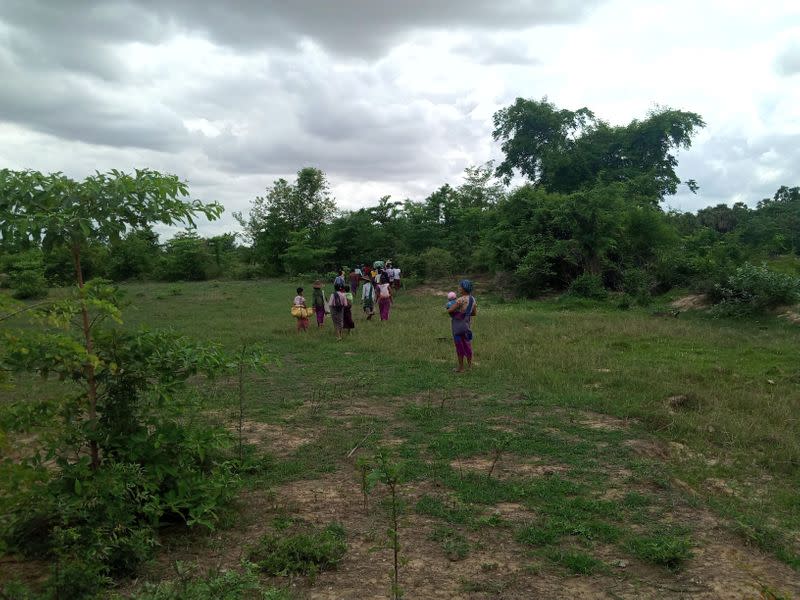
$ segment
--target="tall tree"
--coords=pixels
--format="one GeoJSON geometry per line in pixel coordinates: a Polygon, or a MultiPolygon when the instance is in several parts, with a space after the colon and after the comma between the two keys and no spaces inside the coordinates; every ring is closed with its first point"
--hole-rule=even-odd
{"type": "Polygon", "coordinates": [[[295,182],[291,183],[282,178],[275,181],[266,191],[266,196],[255,198],[246,219],[239,212],[235,216],[252,242],[256,256],[269,271],[279,273],[284,271],[282,256],[288,251],[290,243],[290,233],[305,230],[308,241],[312,245],[320,243],[325,225],[331,222],[336,212],[335,200],[330,196],[328,183],[324,172],[315,168],[307,167],[298,171],[295,182]]]}
{"type": "MultiPolygon", "coordinates": [[[[517,170],[534,184],[550,192],[569,193],[587,189],[598,183],[625,183],[638,196],[656,202],[675,192],[680,181],[675,172],[677,161],[674,151],[690,147],[692,135],[705,124],[699,114],[665,108],[654,109],[644,120],[635,120],[624,126],[613,126],[595,117],[594,113],[585,107],[574,111],[559,109],[545,98],[540,101],[518,98],[514,104],[495,113],[493,138],[501,142],[505,158],[496,171],[508,184],[517,170]]],[[[693,192],[698,187],[692,179],[686,183],[693,192]]]]}

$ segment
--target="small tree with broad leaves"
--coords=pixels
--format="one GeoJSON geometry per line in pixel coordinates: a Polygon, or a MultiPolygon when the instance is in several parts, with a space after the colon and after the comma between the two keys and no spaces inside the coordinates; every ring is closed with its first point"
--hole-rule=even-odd
{"type": "MultiPolygon", "coordinates": [[[[0,173],[0,242],[17,242],[27,240],[40,245],[47,251],[58,245],[67,246],[73,259],[77,292],[77,308],[85,351],[83,366],[87,387],[87,416],[90,427],[95,427],[97,419],[97,384],[95,374],[98,362],[94,350],[93,325],[107,316],[118,317],[114,304],[85,286],[81,262],[82,253],[88,242],[116,240],[128,231],[145,228],[155,224],[187,224],[194,227],[196,217],[200,214],[213,221],[222,213],[223,207],[216,203],[205,204],[197,200],[188,200],[188,186],[176,176],[143,169],[130,174],[115,170],[90,176],[79,182],[59,173],[43,174],[36,171],[14,171],[4,168],[0,173]]],[[[97,439],[90,440],[91,466],[96,470],[100,462],[97,439]]],[[[66,304],[63,311],[67,313],[71,310],[66,304]]]]}

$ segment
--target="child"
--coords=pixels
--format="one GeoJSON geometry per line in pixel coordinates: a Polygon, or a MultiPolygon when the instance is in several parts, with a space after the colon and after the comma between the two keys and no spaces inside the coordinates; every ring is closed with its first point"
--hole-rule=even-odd
{"type": "Polygon", "coordinates": [[[455,304],[457,297],[455,292],[451,291],[447,295],[448,302],[446,304],[444,308],[449,309],[455,304]]]}
{"type": "Polygon", "coordinates": [[[303,293],[304,289],[302,287],[298,287],[296,291],[297,295],[294,299],[293,305],[297,307],[301,307],[302,310],[298,311],[300,316],[296,317],[297,321],[297,331],[307,331],[309,323],[308,315],[305,298],[304,299],[303,293]]]}

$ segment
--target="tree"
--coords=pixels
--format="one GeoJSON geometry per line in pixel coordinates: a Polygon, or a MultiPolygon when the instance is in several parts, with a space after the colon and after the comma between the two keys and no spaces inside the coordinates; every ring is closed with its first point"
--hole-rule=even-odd
{"type": "MultiPolygon", "coordinates": [[[[585,107],[574,111],[559,109],[545,98],[540,101],[518,98],[514,104],[494,114],[494,139],[501,142],[505,158],[495,171],[508,184],[517,170],[534,184],[550,192],[569,193],[588,188],[598,183],[624,183],[639,196],[658,202],[667,194],[674,194],[680,181],[675,172],[677,161],[674,150],[690,147],[692,135],[705,124],[700,116],[695,113],[663,108],[654,109],[644,120],[634,120],[626,126],[613,126],[595,117],[594,113],[585,107]]],[[[694,180],[689,179],[686,183],[693,192],[698,188],[694,180]]]]}
{"type": "Polygon", "coordinates": [[[295,183],[290,183],[282,178],[275,181],[264,197],[256,197],[246,219],[240,213],[234,214],[255,248],[255,254],[264,265],[277,273],[283,271],[283,263],[281,257],[288,249],[290,232],[303,230],[307,230],[310,242],[314,244],[319,243],[322,237],[324,226],[333,219],[336,209],[335,203],[329,192],[327,180],[323,171],[309,166],[298,171],[295,183]]]}
{"type": "MultiPolygon", "coordinates": [[[[14,171],[3,169],[0,173],[0,238],[15,240],[28,239],[47,250],[56,246],[67,246],[72,257],[78,296],[77,314],[80,319],[84,351],[83,369],[87,384],[88,420],[91,427],[95,427],[97,418],[97,385],[95,370],[98,360],[95,354],[92,329],[98,317],[106,315],[115,316],[116,310],[105,296],[86,289],[81,261],[82,252],[91,241],[117,241],[129,229],[144,229],[155,223],[171,225],[183,222],[193,226],[198,213],[215,220],[224,209],[217,203],[204,204],[197,200],[187,200],[188,192],[186,184],[173,175],[165,175],[146,169],[137,171],[132,175],[116,170],[87,177],[82,181],[73,180],[60,173],[44,174],[34,171],[14,171]],[[98,314],[92,319],[92,309],[98,309],[98,314]]],[[[100,464],[96,437],[90,440],[91,466],[96,470],[100,464]]]]}

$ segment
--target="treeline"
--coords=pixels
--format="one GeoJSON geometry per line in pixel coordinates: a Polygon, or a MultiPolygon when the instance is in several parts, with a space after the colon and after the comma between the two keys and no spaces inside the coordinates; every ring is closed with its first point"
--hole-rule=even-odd
{"type": "MultiPolygon", "coordinates": [[[[499,284],[527,297],[576,287],[600,294],[605,290],[623,291],[638,300],[677,286],[709,291],[725,282],[740,265],[800,255],[800,187],[781,187],[772,198],[761,200],[753,209],[742,203],[705,208],[695,213],[662,210],[663,200],[683,185],[697,191],[696,182],[678,180],[676,150],[690,146],[693,133],[705,124],[697,114],[662,108],[624,126],[610,126],[585,108],[574,111],[559,109],[547,101],[521,100],[495,114],[494,136],[505,152],[504,162],[467,168],[461,186],[443,185],[422,201],[381,198],[376,205],[353,211],[338,211],[323,171],[309,166],[300,170],[294,180],[278,179],[241,214],[235,214],[243,232],[204,238],[188,230],[162,244],[149,228],[132,229],[115,239],[95,241],[81,254],[85,278],[100,276],[117,281],[130,279],[187,280],[313,275],[372,260],[392,258],[406,274],[424,278],[469,272],[494,273],[499,284]],[[528,180],[517,188],[506,187],[516,173],[528,180]]],[[[44,285],[71,281],[74,272],[68,249],[48,248],[29,239],[2,239],[0,265],[6,283],[24,296],[39,293],[44,285]]]]}

